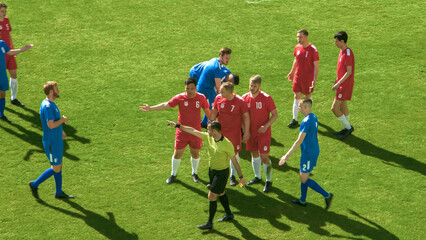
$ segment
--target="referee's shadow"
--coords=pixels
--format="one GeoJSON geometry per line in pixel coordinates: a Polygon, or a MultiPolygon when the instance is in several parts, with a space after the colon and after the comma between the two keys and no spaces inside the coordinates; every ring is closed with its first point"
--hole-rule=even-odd
{"type": "Polygon", "coordinates": [[[37,202],[42,205],[62,213],[72,217],[81,219],[89,226],[104,236],[109,239],[118,239],[116,240],[125,239],[134,240],[139,239],[138,235],[134,233],[129,233],[124,229],[117,225],[113,212],[107,212],[108,218],[101,215],[92,211],[86,209],[81,206],[74,201],[66,200],[62,200],[70,205],[74,209],[78,211],[78,212],[71,211],[51,205],[40,199],[38,199],[37,202]]]}
{"type": "MultiPolygon", "coordinates": [[[[346,138],[343,142],[351,147],[355,148],[359,150],[361,154],[366,155],[382,160],[383,163],[397,167],[404,168],[408,170],[415,171],[423,175],[426,175],[426,165],[420,161],[411,157],[389,151],[373,144],[352,134],[346,138]]],[[[319,126],[325,129],[327,131],[318,130],[318,133],[324,136],[332,138],[337,140],[335,135],[332,133],[336,132],[330,127],[322,123],[319,123],[319,126]]]]}
{"type": "MultiPolygon", "coordinates": [[[[324,207],[309,203],[307,207],[303,207],[291,203],[291,200],[299,198],[281,191],[278,187],[273,187],[272,192],[268,194],[262,192],[255,188],[248,186],[243,190],[238,187],[227,187],[225,191],[228,195],[231,208],[235,215],[235,219],[227,223],[219,223],[215,224],[217,230],[219,224],[234,224],[236,228],[240,231],[244,239],[263,239],[253,234],[248,228],[244,227],[242,221],[238,216],[242,216],[253,219],[263,219],[268,221],[270,225],[274,227],[279,231],[286,232],[291,230],[291,226],[287,224],[290,221],[307,225],[309,230],[318,235],[337,238],[354,239],[362,239],[366,237],[370,239],[398,239],[395,235],[374,222],[349,209],[348,210],[353,217],[351,218],[345,215],[330,211],[326,211],[324,207]],[[355,236],[361,236],[363,237],[357,238],[335,234],[326,230],[330,224],[334,225],[344,231],[355,236]],[[246,190],[250,192],[250,195],[245,194],[246,190]]],[[[207,206],[207,190],[203,191],[178,180],[177,183],[198,194],[205,199],[207,206]]],[[[216,234],[229,239],[239,239],[234,236],[229,236],[216,230],[202,233],[205,234],[216,234]]],[[[218,212],[222,212],[221,207],[219,203],[218,212]]],[[[338,201],[338,196],[336,196],[334,201],[338,201]]],[[[204,180],[202,184],[208,184],[204,180]]],[[[215,220],[219,217],[215,215],[215,220]]],[[[310,191],[313,195],[315,192],[310,191]]]]}

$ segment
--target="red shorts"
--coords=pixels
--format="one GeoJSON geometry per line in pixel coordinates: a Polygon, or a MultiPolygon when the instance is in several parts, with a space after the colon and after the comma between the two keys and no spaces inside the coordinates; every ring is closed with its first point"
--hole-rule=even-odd
{"type": "Polygon", "coordinates": [[[292,91],[295,92],[301,92],[302,94],[307,95],[313,93],[315,84],[313,81],[307,81],[299,79],[296,81],[295,79],[293,82],[293,86],[292,91]]]}
{"type": "Polygon", "coordinates": [[[17,64],[15,59],[16,57],[16,55],[11,56],[6,54],[5,55],[6,65],[6,69],[11,70],[16,70],[17,68],[17,64]]]}
{"type": "Polygon", "coordinates": [[[341,101],[351,100],[352,93],[353,89],[353,85],[351,86],[339,86],[338,90],[337,88],[335,99],[341,101]]]}
{"type": "Polygon", "coordinates": [[[230,132],[226,131],[227,132],[222,132],[225,137],[229,139],[234,146],[234,150],[236,154],[240,152],[241,150],[241,131],[239,128],[238,131],[234,131],[230,132]]]}
{"type": "Polygon", "coordinates": [[[175,141],[175,149],[184,149],[189,143],[189,146],[193,149],[197,149],[197,150],[201,149],[202,145],[202,139],[194,136],[194,135],[184,132],[176,132],[175,141]]]}
{"type": "Polygon", "coordinates": [[[252,136],[250,138],[246,145],[246,150],[251,152],[255,151],[259,151],[260,154],[268,154],[270,151],[271,136],[271,132],[267,132],[263,134],[250,135],[252,136]]]}

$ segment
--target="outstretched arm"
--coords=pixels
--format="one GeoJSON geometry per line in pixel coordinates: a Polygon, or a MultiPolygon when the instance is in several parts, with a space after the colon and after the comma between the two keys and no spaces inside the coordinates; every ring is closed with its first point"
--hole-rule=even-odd
{"type": "Polygon", "coordinates": [[[199,131],[191,127],[186,126],[178,124],[172,121],[169,121],[168,119],[169,124],[167,125],[178,128],[183,131],[193,135],[199,138],[202,138],[202,133],[199,131]]]}
{"type": "Polygon", "coordinates": [[[31,45],[24,45],[26,46],[20,49],[12,49],[10,50],[5,54],[10,55],[16,55],[20,53],[28,50],[33,47],[33,44],[29,44],[31,45]]]}
{"type": "Polygon", "coordinates": [[[143,106],[139,106],[139,109],[146,112],[151,111],[158,111],[170,108],[169,104],[167,103],[169,102],[166,102],[153,106],[152,107],[147,104],[143,104],[143,106]]]}

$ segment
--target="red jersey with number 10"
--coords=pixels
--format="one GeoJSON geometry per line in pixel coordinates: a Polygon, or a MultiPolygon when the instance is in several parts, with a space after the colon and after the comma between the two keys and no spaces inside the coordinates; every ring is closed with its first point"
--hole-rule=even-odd
{"type": "MultiPolygon", "coordinates": [[[[269,121],[270,117],[270,113],[276,109],[273,99],[267,94],[259,90],[259,94],[254,98],[252,96],[250,92],[243,95],[243,99],[247,104],[249,110],[250,116],[250,135],[255,136],[259,134],[258,129],[269,121]]],[[[271,131],[270,126],[265,133],[270,133],[271,131]]]]}
{"type": "MultiPolygon", "coordinates": [[[[179,106],[179,115],[178,122],[182,125],[189,126],[197,130],[201,131],[201,109],[209,108],[209,105],[205,96],[199,93],[196,93],[196,96],[192,98],[189,98],[186,93],[181,93],[172,98],[168,103],[169,106],[173,108],[177,105],[179,106]]],[[[180,128],[176,130],[181,131],[180,128]]]]}

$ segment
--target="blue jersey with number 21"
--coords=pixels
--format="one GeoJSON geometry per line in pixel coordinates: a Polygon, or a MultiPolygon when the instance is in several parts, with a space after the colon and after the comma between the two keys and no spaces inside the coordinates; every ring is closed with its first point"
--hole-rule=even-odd
{"type": "Polygon", "coordinates": [[[320,151],[319,147],[317,134],[318,130],[318,120],[315,114],[311,113],[310,112],[303,120],[300,126],[300,132],[302,132],[306,133],[304,140],[301,145],[302,157],[305,155],[306,156],[313,157],[318,156],[320,151]]]}

